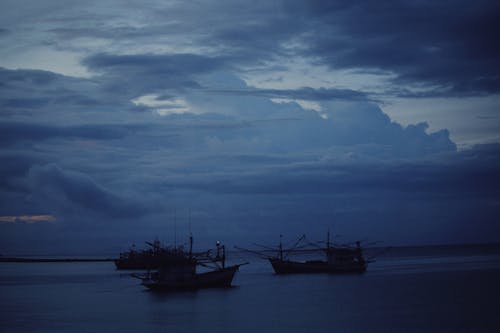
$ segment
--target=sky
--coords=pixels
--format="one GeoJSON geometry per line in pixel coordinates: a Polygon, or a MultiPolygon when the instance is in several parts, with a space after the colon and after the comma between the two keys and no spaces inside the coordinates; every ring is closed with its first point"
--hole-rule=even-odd
{"type": "Polygon", "coordinates": [[[291,242],[304,233],[313,239],[323,239],[329,229],[340,244],[362,239],[366,244],[409,245],[500,242],[500,26],[498,1],[158,1],[46,1],[0,0],[0,254],[61,254],[112,253],[157,237],[166,242],[184,242],[191,231],[200,247],[220,240],[230,244],[277,243],[280,233],[291,242]]]}

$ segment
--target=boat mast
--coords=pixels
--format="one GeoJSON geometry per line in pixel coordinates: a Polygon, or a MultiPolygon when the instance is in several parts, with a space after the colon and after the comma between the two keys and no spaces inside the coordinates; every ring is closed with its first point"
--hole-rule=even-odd
{"type": "Polygon", "coordinates": [[[192,259],[192,254],[193,242],[193,238],[191,230],[191,220],[190,215],[191,217],[190,210],[188,210],[188,214],[189,232],[190,234],[189,239],[190,243],[189,250],[189,258],[192,259]]]}
{"type": "Polygon", "coordinates": [[[192,259],[192,254],[193,242],[193,238],[192,234],[190,234],[189,241],[190,241],[189,254],[189,258],[192,259]]]}
{"type": "Polygon", "coordinates": [[[279,250],[279,259],[282,260],[283,260],[283,256],[282,241],[282,235],[280,234],[279,250]]]}

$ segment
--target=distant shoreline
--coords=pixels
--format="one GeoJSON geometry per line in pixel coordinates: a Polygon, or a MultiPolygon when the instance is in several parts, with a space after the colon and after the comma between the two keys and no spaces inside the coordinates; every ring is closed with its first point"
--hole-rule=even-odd
{"type": "Polygon", "coordinates": [[[29,258],[7,257],[0,257],[0,262],[9,263],[55,263],[62,262],[66,263],[71,262],[110,262],[116,260],[111,258],[65,258],[67,259],[61,258],[29,258]]]}

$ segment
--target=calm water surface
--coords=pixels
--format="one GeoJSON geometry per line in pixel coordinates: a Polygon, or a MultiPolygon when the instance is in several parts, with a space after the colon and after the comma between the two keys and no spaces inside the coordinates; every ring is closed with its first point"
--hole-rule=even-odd
{"type": "Polygon", "coordinates": [[[0,332],[274,332],[498,332],[500,328],[500,254],[498,250],[465,248],[460,250],[419,249],[393,250],[370,266],[364,275],[304,275],[274,276],[269,263],[252,259],[252,264],[241,267],[231,288],[157,294],[146,290],[125,272],[116,271],[112,263],[50,263],[28,264],[0,263],[0,332]]]}

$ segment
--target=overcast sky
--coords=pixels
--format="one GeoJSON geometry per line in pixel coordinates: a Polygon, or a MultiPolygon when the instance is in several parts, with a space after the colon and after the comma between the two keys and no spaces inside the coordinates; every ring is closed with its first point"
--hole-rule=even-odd
{"type": "Polygon", "coordinates": [[[340,243],[357,240],[382,241],[386,244],[426,244],[500,241],[500,30],[498,1],[108,1],[1,1],[0,13],[0,254],[113,252],[155,237],[171,242],[176,228],[180,239],[187,238],[189,227],[202,246],[219,239],[229,243],[276,242],[280,233],[291,239],[305,233],[318,240],[330,228],[340,243]]]}

